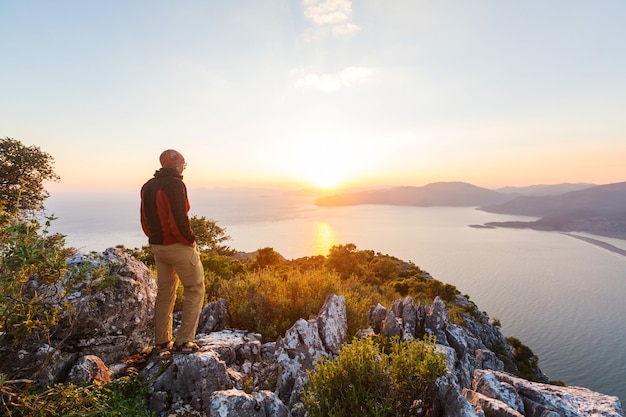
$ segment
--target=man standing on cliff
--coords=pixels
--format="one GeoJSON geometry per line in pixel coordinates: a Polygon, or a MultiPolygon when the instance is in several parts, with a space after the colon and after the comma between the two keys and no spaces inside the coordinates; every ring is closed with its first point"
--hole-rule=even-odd
{"type": "Polygon", "coordinates": [[[189,353],[196,352],[198,348],[194,341],[205,293],[203,268],[196,247],[196,237],[190,226],[188,215],[190,207],[182,174],[186,166],[185,158],[177,151],[169,149],[160,154],[161,169],[157,170],[152,178],[144,184],[141,190],[141,222],[143,230],[149,240],[150,249],[156,261],[158,291],[155,304],[155,351],[170,351],[177,353],[189,353]],[[181,324],[177,334],[176,343],[172,343],[172,325],[173,311],[179,279],[184,288],[184,298],[181,324]]]}

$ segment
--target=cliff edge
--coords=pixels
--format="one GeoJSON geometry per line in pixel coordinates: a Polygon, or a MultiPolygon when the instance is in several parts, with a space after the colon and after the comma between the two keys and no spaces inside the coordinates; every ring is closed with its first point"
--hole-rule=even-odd
{"type": "MultiPolygon", "coordinates": [[[[28,375],[40,382],[107,382],[133,369],[139,369],[142,381],[151,387],[148,405],[159,416],[184,415],[209,416],[304,416],[300,396],[307,379],[307,370],[313,369],[321,358],[334,359],[347,341],[346,301],[342,295],[330,294],[316,316],[300,319],[276,341],[262,343],[261,335],[244,330],[224,328],[228,305],[223,299],[209,303],[204,307],[197,336],[200,351],[192,354],[150,353],[151,325],[156,288],[152,275],[147,267],[119,249],[109,248],[100,257],[78,256],[70,260],[84,269],[90,266],[107,269],[107,284],[96,291],[84,283],[77,285],[69,299],[79,313],[63,319],[53,339],[45,341],[31,341],[29,345],[16,348],[0,337],[0,352],[5,359],[0,366],[4,374],[20,377],[28,375]]],[[[429,306],[417,303],[410,297],[405,297],[388,306],[376,305],[368,312],[370,327],[359,331],[357,337],[394,336],[407,340],[428,335],[436,339],[437,349],[445,356],[447,373],[437,380],[431,407],[417,410],[415,415],[444,416],[545,416],[624,416],[619,399],[583,388],[551,385],[538,367],[532,367],[530,379],[520,378],[515,349],[483,312],[468,308],[462,319],[451,320],[445,303],[437,296],[429,306]]],[[[459,295],[455,304],[472,308],[472,302],[459,295]]],[[[41,282],[39,291],[53,291],[41,282]]]]}

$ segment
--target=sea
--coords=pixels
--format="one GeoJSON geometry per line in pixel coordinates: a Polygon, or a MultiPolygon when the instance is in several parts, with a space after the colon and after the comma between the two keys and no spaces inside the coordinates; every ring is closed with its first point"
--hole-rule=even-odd
{"type": "MultiPolygon", "coordinates": [[[[491,317],[500,321],[504,335],[517,337],[539,357],[539,367],[553,380],[562,380],[566,385],[581,386],[626,400],[626,256],[561,233],[518,229],[469,227],[493,221],[534,220],[528,217],[487,213],[472,207],[417,207],[374,205],[363,205],[340,207],[320,207],[315,205],[315,196],[305,192],[251,189],[190,189],[191,214],[215,220],[231,238],[225,244],[239,251],[250,252],[269,246],[288,259],[328,253],[331,246],[352,243],[360,250],[371,250],[412,262],[439,280],[454,285],[491,317]]],[[[129,248],[139,248],[148,243],[139,224],[139,192],[120,192],[94,193],[55,192],[46,202],[47,213],[56,217],[49,231],[66,235],[66,243],[84,252],[99,251],[121,244],[129,248]]],[[[584,234],[579,234],[609,243],[619,249],[626,249],[626,241],[584,234]]]]}

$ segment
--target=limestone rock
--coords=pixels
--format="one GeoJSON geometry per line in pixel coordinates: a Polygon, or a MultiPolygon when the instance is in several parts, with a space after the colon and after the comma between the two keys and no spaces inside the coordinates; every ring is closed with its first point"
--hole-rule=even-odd
{"type": "Polygon", "coordinates": [[[392,310],[388,310],[387,315],[383,321],[382,320],[380,334],[389,337],[393,337],[395,336],[400,337],[402,334],[402,328],[401,324],[392,310]]]}
{"type": "Polygon", "coordinates": [[[276,343],[276,355],[277,361],[282,368],[278,389],[279,398],[287,405],[292,405],[289,403],[293,392],[301,389],[297,381],[301,381],[307,369],[313,369],[320,358],[329,356],[324,347],[319,335],[318,320],[309,320],[299,319],[286,333],[284,338],[279,338],[276,343]]]}
{"type": "Polygon", "coordinates": [[[78,358],[93,355],[98,357],[107,365],[142,351],[150,345],[153,335],[153,315],[156,286],[153,275],[146,266],[118,248],[109,248],[101,254],[92,253],[74,255],[67,260],[68,271],[62,279],[54,285],[39,284],[35,276],[29,283],[29,290],[44,294],[45,303],[51,306],[62,302],[62,312],[50,338],[44,343],[37,339],[27,339],[18,351],[0,338],[3,361],[0,361],[0,372],[19,378],[28,378],[44,384],[65,381],[78,358]]]}
{"type": "Polygon", "coordinates": [[[432,305],[425,319],[424,325],[426,333],[436,336],[437,340],[437,343],[447,345],[447,339],[444,331],[448,320],[445,304],[438,296],[434,300],[432,305]]]}
{"type": "Polygon", "coordinates": [[[486,417],[524,417],[524,415],[510,407],[505,403],[496,399],[490,398],[476,392],[464,389],[463,394],[478,412],[483,412],[486,417]]]}
{"type": "Polygon", "coordinates": [[[227,301],[221,298],[216,301],[208,303],[203,309],[200,315],[198,324],[197,333],[203,333],[207,334],[212,332],[224,330],[227,317],[227,301]]]}
{"type": "Polygon", "coordinates": [[[418,327],[418,316],[417,318],[418,311],[417,306],[415,306],[413,298],[407,295],[402,301],[402,307],[401,318],[403,326],[402,329],[402,336],[403,340],[408,340],[413,339],[416,335],[416,331],[418,327]]]}
{"type": "Polygon", "coordinates": [[[247,361],[256,362],[260,359],[262,347],[261,344],[261,334],[249,332],[242,330],[234,330],[226,329],[219,332],[213,332],[209,334],[199,334],[196,338],[196,343],[204,349],[216,352],[219,356],[220,360],[224,361],[229,366],[238,363],[243,363],[247,361]]]}
{"type": "Polygon", "coordinates": [[[318,316],[308,320],[300,319],[288,330],[283,338],[279,338],[276,342],[275,351],[276,359],[282,370],[278,383],[277,392],[280,399],[283,403],[290,407],[294,406],[298,401],[304,383],[307,379],[306,370],[314,368],[320,358],[332,357],[339,348],[339,341],[346,340],[347,324],[345,308],[345,298],[329,294],[318,316]]]}
{"type": "Polygon", "coordinates": [[[517,412],[524,414],[524,407],[522,399],[514,388],[509,384],[505,382],[501,382],[497,379],[497,375],[491,372],[487,372],[482,370],[476,370],[474,373],[474,378],[472,382],[472,389],[478,393],[494,399],[499,400],[507,404],[517,412]]]}
{"type": "Polygon", "coordinates": [[[67,382],[72,382],[77,384],[82,382],[89,383],[104,384],[110,382],[112,373],[111,371],[100,358],[94,355],[87,355],[80,358],[76,365],[74,365],[69,374],[67,382]]]}
{"type": "Polygon", "coordinates": [[[387,316],[387,309],[379,303],[375,306],[372,307],[368,313],[369,322],[375,333],[380,333],[381,325],[383,321],[387,316]]]}
{"type": "Polygon", "coordinates": [[[153,275],[145,265],[117,248],[109,248],[100,255],[77,255],[67,260],[71,271],[87,270],[92,276],[78,284],[68,298],[76,314],[67,319],[67,326],[61,334],[67,337],[64,349],[71,350],[80,350],[83,355],[89,354],[98,356],[106,363],[111,363],[137,352],[141,352],[149,346],[153,337],[153,316],[156,293],[156,285],[153,275]]]}
{"type": "Polygon", "coordinates": [[[339,296],[332,294],[328,296],[319,312],[317,317],[320,336],[325,347],[329,352],[336,355],[345,341],[347,333],[347,322],[346,301],[344,296],[339,296]]]}
{"type": "MultiPolygon", "coordinates": [[[[490,323],[486,314],[477,312],[471,317],[466,314],[463,327],[450,323],[444,302],[437,296],[431,306],[417,306],[416,335],[422,325],[425,333],[437,336],[437,349],[445,355],[447,374],[437,380],[432,415],[451,417],[493,416],[519,417],[572,417],[576,416],[623,417],[623,412],[618,398],[604,395],[580,387],[559,387],[542,383],[549,378],[537,368],[534,375],[542,382],[531,382],[504,372],[505,364],[499,357],[509,358],[509,366],[514,366],[512,348],[507,342],[497,326],[490,323]],[[487,347],[497,350],[498,354],[487,347]]],[[[371,309],[369,315],[372,326],[365,334],[389,332],[386,327],[393,317],[403,332],[413,325],[406,326],[404,321],[411,304],[409,299],[394,302],[389,311],[381,305],[371,309]]],[[[467,298],[459,296],[456,304],[470,306],[467,298]]]]}
{"type": "Polygon", "coordinates": [[[314,367],[320,358],[333,356],[346,338],[347,326],[345,297],[330,295],[317,315],[308,320],[300,319],[277,342],[261,344],[261,335],[241,330],[226,329],[198,335],[195,342],[200,346],[200,352],[188,354],[162,354],[153,358],[141,375],[142,380],[154,390],[150,397],[150,408],[156,411],[159,416],[180,415],[186,409],[210,415],[290,416],[290,408],[299,403],[302,388],[307,380],[306,370],[314,367]],[[246,394],[244,388],[250,389],[254,389],[253,394],[246,394]],[[258,387],[265,385],[274,392],[258,387]]]}
{"type": "Polygon", "coordinates": [[[623,412],[620,401],[617,397],[597,393],[585,388],[572,386],[564,387],[529,381],[503,372],[484,370],[476,370],[474,374],[473,392],[465,391],[467,398],[481,398],[473,403],[476,407],[480,406],[484,411],[486,416],[489,416],[493,407],[498,408],[500,403],[506,404],[509,408],[525,416],[532,417],[548,416],[575,417],[623,417],[623,412]]]}
{"type": "Polygon", "coordinates": [[[218,391],[214,392],[210,398],[209,415],[217,417],[241,416],[260,417],[286,417],[290,416],[289,410],[276,397],[273,393],[264,391],[248,394],[242,391],[231,389],[232,390],[218,391]]]}
{"type": "Polygon", "coordinates": [[[162,415],[170,410],[175,410],[185,405],[191,406],[193,410],[209,413],[210,397],[213,392],[232,388],[232,384],[227,372],[226,364],[220,359],[217,353],[210,351],[201,351],[193,354],[171,354],[171,361],[156,361],[150,364],[142,376],[143,381],[150,384],[154,390],[150,399],[150,408],[162,415]]]}

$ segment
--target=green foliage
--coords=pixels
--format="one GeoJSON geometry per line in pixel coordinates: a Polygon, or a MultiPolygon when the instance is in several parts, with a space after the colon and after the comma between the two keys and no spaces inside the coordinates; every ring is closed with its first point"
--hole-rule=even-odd
{"type": "Polygon", "coordinates": [[[66,279],[63,284],[69,289],[79,284],[86,284],[88,291],[102,291],[112,289],[119,280],[119,276],[111,273],[110,266],[102,261],[103,255],[93,252],[85,256],[85,261],[79,264],[69,267],[66,274],[66,279]]]}
{"type": "Polygon", "coordinates": [[[72,250],[64,248],[64,236],[57,234],[51,234],[47,231],[54,217],[48,217],[43,228],[37,219],[23,220],[3,216],[4,222],[0,235],[0,332],[6,332],[7,337],[13,338],[14,343],[18,343],[27,336],[47,340],[58,321],[60,312],[66,308],[63,298],[66,292],[61,282],[67,268],[66,260],[72,250]]]}
{"type": "Polygon", "coordinates": [[[0,414],[11,417],[77,416],[143,416],[148,417],[156,415],[146,407],[145,397],[150,388],[144,386],[136,375],[130,375],[116,380],[104,386],[92,385],[59,384],[36,390],[29,389],[15,392],[7,381],[0,380],[0,414]]]}
{"type": "Polygon", "coordinates": [[[214,253],[222,255],[232,255],[235,251],[224,245],[222,243],[232,238],[226,234],[226,229],[218,226],[216,220],[208,219],[204,216],[199,217],[195,215],[190,218],[190,226],[196,236],[196,243],[199,251],[202,252],[214,253]]]}
{"type": "Polygon", "coordinates": [[[336,274],[323,270],[300,271],[294,270],[277,272],[271,269],[264,269],[239,275],[229,280],[223,280],[216,295],[229,301],[230,326],[237,328],[242,328],[261,333],[266,340],[273,340],[287,330],[300,318],[306,318],[313,314],[317,314],[327,296],[333,293],[345,295],[346,299],[348,319],[352,329],[367,327],[367,319],[365,313],[371,303],[378,300],[374,292],[368,292],[366,288],[358,286],[354,281],[340,280],[336,274]],[[355,287],[359,287],[360,291],[356,291],[355,287]]]}
{"type": "Polygon", "coordinates": [[[430,336],[421,341],[401,341],[396,337],[389,339],[377,338],[386,342],[382,351],[388,353],[391,366],[389,370],[393,383],[394,388],[396,412],[400,415],[411,415],[412,407],[416,399],[429,403],[429,390],[437,378],[445,374],[446,370],[445,356],[441,352],[436,352],[435,347],[436,337],[430,336]],[[390,341],[390,347],[386,346],[390,341]]]}
{"type": "Polygon", "coordinates": [[[433,279],[425,279],[419,275],[406,278],[401,278],[386,282],[386,284],[396,290],[402,296],[411,295],[417,302],[421,302],[425,304],[430,304],[437,295],[446,303],[452,303],[460,293],[455,286],[433,279]]]}
{"type": "Polygon", "coordinates": [[[427,409],[433,384],[438,377],[444,375],[446,371],[444,355],[436,351],[434,343],[430,340],[422,341],[416,340],[404,341],[394,338],[384,341],[368,338],[355,340],[342,348],[337,358],[333,360],[322,359],[316,368],[309,372],[309,380],[303,392],[303,403],[308,414],[313,417],[331,416],[335,417],[350,416],[366,417],[371,416],[405,416],[414,415],[412,408],[415,401],[422,401],[422,405],[427,409]]]}
{"type": "Polygon", "coordinates": [[[59,181],[59,176],[53,171],[53,158],[36,146],[25,147],[21,142],[6,137],[0,140],[0,200],[7,212],[22,214],[28,212],[34,212],[43,209],[43,202],[49,195],[43,186],[44,181],[59,181]]]}
{"type": "Polygon", "coordinates": [[[256,269],[260,269],[276,267],[282,263],[283,259],[281,255],[274,251],[274,249],[270,247],[267,247],[258,249],[255,261],[252,266],[256,269]]]}
{"type": "Polygon", "coordinates": [[[117,247],[123,249],[127,253],[132,256],[136,259],[144,263],[146,266],[155,268],[156,265],[153,253],[151,251],[149,245],[143,245],[139,250],[138,248],[130,249],[125,248],[124,245],[117,245],[117,247]]]}
{"type": "Polygon", "coordinates": [[[518,375],[526,379],[533,381],[538,380],[535,376],[535,372],[538,368],[538,358],[529,347],[525,345],[518,339],[514,337],[507,337],[506,341],[510,344],[513,349],[513,360],[519,371],[518,375]]]}
{"type": "Polygon", "coordinates": [[[219,298],[222,288],[228,280],[232,280],[238,275],[243,274],[246,270],[245,266],[242,262],[220,255],[208,253],[201,253],[200,258],[204,269],[205,283],[205,291],[208,300],[214,300],[219,298]]]}
{"type": "Polygon", "coordinates": [[[343,279],[347,279],[351,277],[357,277],[364,281],[372,275],[372,271],[368,269],[369,264],[375,255],[373,251],[358,251],[356,245],[350,243],[345,245],[337,245],[332,247],[329,251],[326,264],[327,268],[336,272],[343,279]]]}

